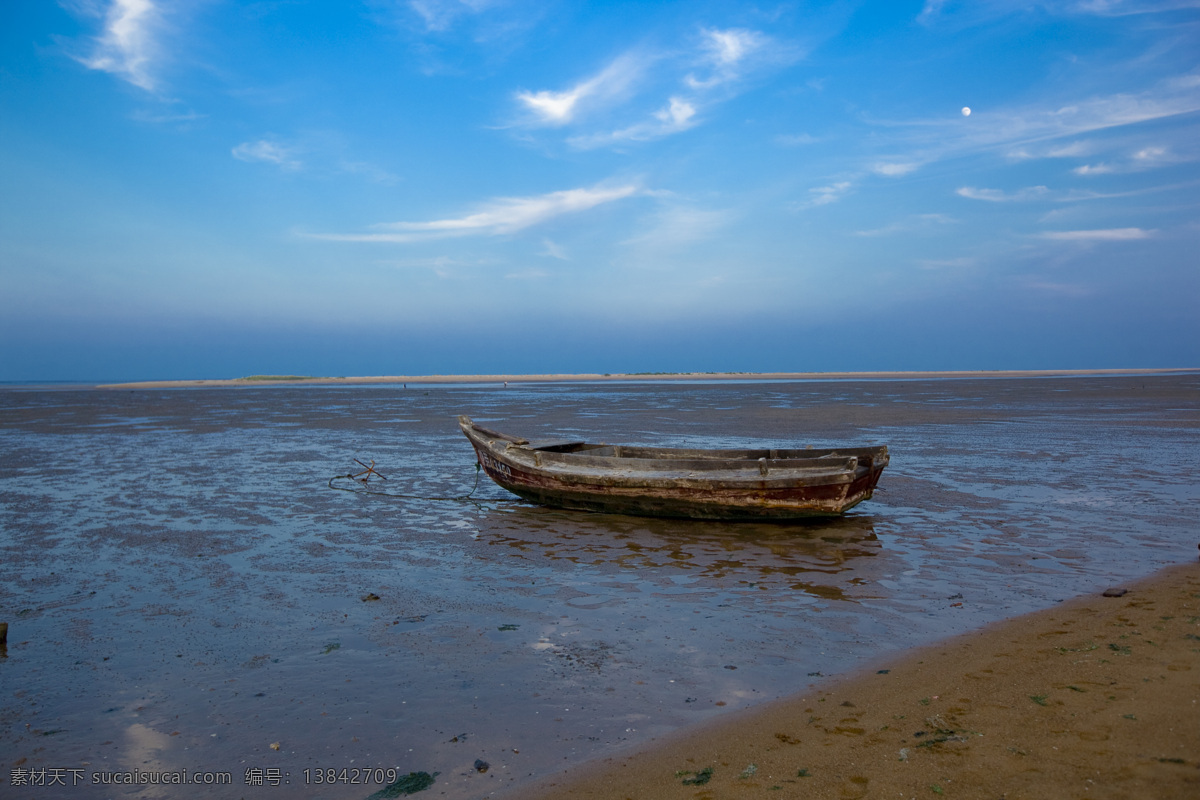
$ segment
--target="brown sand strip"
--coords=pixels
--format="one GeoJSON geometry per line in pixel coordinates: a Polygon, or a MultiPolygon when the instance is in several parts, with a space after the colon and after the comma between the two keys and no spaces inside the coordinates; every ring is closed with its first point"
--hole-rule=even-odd
{"type": "Polygon", "coordinates": [[[738,714],[703,729],[670,737],[645,751],[610,758],[521,792],[523,798],[603,798],[639,800],[760,797],[849,798],[1200,798],[1200,564],[1169,568],[1132,586],[1121,597],[1086,596],[917,651],[790,699],[738,714]]]}
{"type": "Polygon", "coordinates": [[[469,383],[494,383],[636,381],[656,382],[673,381],[757,380],[762,381],[807,380],[884,380],[907,379],[1062,377],[1144,376],[1196,373],[1199,368],[1158,368],[1154,369],[1098,369],[1032,370],[876,372],[670,373],[598,374],[520,374],[322,377],[261,375],[244,378],[148,381],[97,385],[102,389],[204,388],[258,387],[272,385],[452,384],[469,383]]]}

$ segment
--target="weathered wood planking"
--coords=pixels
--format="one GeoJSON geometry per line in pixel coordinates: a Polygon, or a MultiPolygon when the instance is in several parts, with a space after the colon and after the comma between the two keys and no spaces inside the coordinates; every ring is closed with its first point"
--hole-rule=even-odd
{"type": "Polygon", "coordinates": [[[546,506],[646,516],[733,520],[793,519],[805,517],[839,515],[870,497],[889,459],[887,447],[820,449],[707,450],[594,444],[564,439],[537,442],[479,427],[467,416],[459,416],[459,424],[474,449],[481,467],[498,485],[523,498],[546,506]]]}

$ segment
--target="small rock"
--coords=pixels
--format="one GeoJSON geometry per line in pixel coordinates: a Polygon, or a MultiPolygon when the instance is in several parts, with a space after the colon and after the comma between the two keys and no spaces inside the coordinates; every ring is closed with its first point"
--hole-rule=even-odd
{"type": "Polygon", "coordinates": [[[377,594],[371,592],[362,597],[361,600],[364,602],[368,602],[377,601],[381,599],[377,594]]]}
{"type": "Polygon", "coordinates": [[[1103,597],[1123,597],[1129,590],[1122,588],[1110,588],[1103,592],[1103,597]]]}
{"type": "Polygon", "coordinates": [[[275,751],[279,751],[281,748],[281,742],[274,742],[270,744],[270,748],[275,751]]]}
{"type": "Polygon", "coordinates": [[[474,768],[480,773],[485,773],[489,770],[490,766],[488,762],[478,759],[474,763],[474,768]]]}

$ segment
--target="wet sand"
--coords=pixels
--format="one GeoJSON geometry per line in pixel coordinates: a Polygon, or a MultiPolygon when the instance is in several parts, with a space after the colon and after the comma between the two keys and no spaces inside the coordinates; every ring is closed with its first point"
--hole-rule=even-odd
{"type": "Polygon", "coordinates": [[[611,757],[522,792],[524,798],[592,798],[597,799],[757,797],[772,789],[784,797],[971,797],[1050,798],[1115,797],[1180,798],[1200,795],[1200,563],[1170,567],[1129,587],[1123,596],[1090,595],[876,663],[845,679],[816,686],[799,696],[755,709],[665,739],[635,754],[611,757]]]}

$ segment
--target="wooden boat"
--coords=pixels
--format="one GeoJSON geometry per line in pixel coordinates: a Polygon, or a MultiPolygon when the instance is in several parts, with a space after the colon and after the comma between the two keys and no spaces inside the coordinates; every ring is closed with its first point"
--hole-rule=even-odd
{"type": "Polygon", "coordinates": [[[459,424],[475,451],[481,468],[501,487],[532,502],[554,507],[647,516],[707,519],[784,519],[839,515],[870,497],[889,458],[886,446],[830,449],[685,449],[596,444],[564,439],[534,441],[490,430],[474,423],[468,416],[459,416],[459,424]]]}

